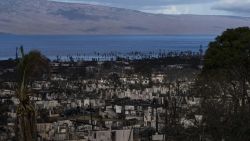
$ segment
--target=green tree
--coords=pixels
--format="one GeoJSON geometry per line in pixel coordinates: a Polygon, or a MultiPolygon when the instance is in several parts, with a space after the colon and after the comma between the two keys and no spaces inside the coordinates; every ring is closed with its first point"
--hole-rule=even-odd
{"type": "Polygon", "coordinates": [[[27,54],[24,54],[23,47],[20,47],[21,59],[20,57],[19,62],[17,68],[18,77],[16,94],[18,99],[20,103],[17,108],[17,113],[19,133],[20,138],[19,139],[23,141],[32,141],[36,140],[36,113],[34,108],[30,100],[31,93],[30,88],[31,81],[38,76],[43,72],[48,71],[49,66],[48,59],[45,58],[40,52],[36,51],[32,51],[27,54]]]}
{"type": "MultiPolygon", "coordinates": [[[[229,29],[222,34],[221,36],[217,37],[215,41],[210,44],[205,56],[203,74],[211,78],[215,78],[221,85],[221,89],[224,94],[228,94],[238,100],[237,103],[241,103],[243,109],[244,111],[247,107],[250,111],[250,108],[245,105],[250,102],[247,92],[249,80],[250,64],[250,29],[247,27],[240,27],[242,28],[229,29]],[[235,93],[229,93],[229,89],[233,91],[235,93]]],[[[237,108],[239,107],[234,107],[237,108]]]]}
{"type": "Polygon", "coordinates": [[[250,98],[248,94],[249,87],[250,57],[250,29],[247,27],[241,27],[239,28],[226,30],[222,35],[217,37],[215,41],[210,43],[205,55],[204,60],[204,67],[195,87],[197,92],[202,98],[202,103],[201,110],[204,116],[203,121],[207,127],[205,129],[206,133],[212,136],[212,140],[249,140],[250,124],[249,120],[250,112],[250,98]]]}

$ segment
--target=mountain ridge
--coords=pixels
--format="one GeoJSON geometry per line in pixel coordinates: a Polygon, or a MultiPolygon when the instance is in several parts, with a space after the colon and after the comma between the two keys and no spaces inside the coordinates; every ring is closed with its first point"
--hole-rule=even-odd
{"type": "Polygon", "coordinates": [[[144,35],[151,34],[149,35],[182,34],[218,34],[228,28],[232,28],[240,26],[250,26],[250,18],[246,17],[226,16],[200,15],[173,15],[153,14],[145,13],[138,11],[119,8],[86,4],[68,3],[43,0],[9,0],[0,2],[0,28],[0,32],[14,34],[19,34],[52,35],[50,34],[69,35],[73,34],[76,35],[80,34],[83,35],[103,35],[107,34],[112,35],[124,35],[133,34],[144,35]]]}

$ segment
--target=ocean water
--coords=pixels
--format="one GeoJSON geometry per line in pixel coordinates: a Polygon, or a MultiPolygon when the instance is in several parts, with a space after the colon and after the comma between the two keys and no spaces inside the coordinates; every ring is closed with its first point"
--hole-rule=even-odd
{"type": "Polygon", "coordinates": [[[145,53],[154,52],[185,51],[189,51],[198,52],[201,45],[204,51],[207,49],[209,43],[215,39],[215,35],[173,35],[159,36],[151,35],[153,36],[136,35],[126,36],[118,35],[120,36],[110,35],[87,36],[79,35],[17,35],[0,35],[0,60],[11,58],[15,58],[16,51],[16,47],[23,46],[26,52],[33,50],[38,50],[50,58],[54,58],[57,56],[79,56],[92,57],[98,54],[113,53],[125,54],[131,52],[140,52],[145,53]]]}

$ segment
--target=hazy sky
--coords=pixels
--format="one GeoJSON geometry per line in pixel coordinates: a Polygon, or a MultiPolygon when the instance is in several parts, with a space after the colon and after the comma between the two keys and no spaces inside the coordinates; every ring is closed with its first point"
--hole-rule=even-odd
{"type": "Polygon", "coordinates": [[[103,5],[117,7],[132,9],[138,10],[151,13],[173,14],[189,14],[210,15],[226,15],[241,16],[245,16],[250,17],[250,0],[55,0],[53,1],[73,2],[103,5]]]}

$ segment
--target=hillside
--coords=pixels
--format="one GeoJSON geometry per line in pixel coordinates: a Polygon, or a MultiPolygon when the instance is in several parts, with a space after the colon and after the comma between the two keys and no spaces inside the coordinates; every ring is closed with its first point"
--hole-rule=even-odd
{"type": "Polygon", "coordinates": [[[137,11],[110,7],[81,4],[63,3],[44,0],[9,0],[0,2],[0,33],[23,34],[217,34],[228,28],[243,26],[250,26],[250,18],[226,16],[178,15],[172,15],[150,14],[137,11]]]}

